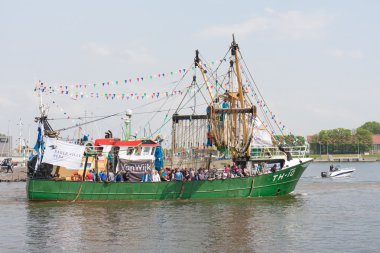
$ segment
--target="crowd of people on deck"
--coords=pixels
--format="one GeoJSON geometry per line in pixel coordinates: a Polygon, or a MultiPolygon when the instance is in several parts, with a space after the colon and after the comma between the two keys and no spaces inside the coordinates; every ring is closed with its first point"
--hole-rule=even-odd
{"type": "MultiPolygon", "coordinates": [[[[227,164],[223,169],[211,168],[210,169],[202,168],[197,169],[191,168],[176,168],[174,169],[168,168],[158,171],[155,169],[151,170],[147,169],[139,182],[150,182],[173,181],[192,181],[213,180],[233,178],[239,178],[252,176],[256,176],[264,174],[274,173],[282,168],[278,163],[270,164],[263,162],[256,164],[255,165],[252,169],[244,168],[233,163],[232,165],[227,164]]],[[[86,175],[85,180],[90,181],[117,182],[132,182],[128,171],[121,171],[115,174],[112,170],[107,172],[103,170],[98,173],[94,170],[89,170],[86,175]]]]}

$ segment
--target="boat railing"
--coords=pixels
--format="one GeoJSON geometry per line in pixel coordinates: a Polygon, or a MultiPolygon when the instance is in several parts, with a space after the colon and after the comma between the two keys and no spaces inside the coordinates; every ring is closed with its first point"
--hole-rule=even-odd
{"type": "MultiPolygon", "coordinates": [[[[286,154],[277,147],[275,147],[255,146],[251,148],[251,158],[255,159],[262,158],[266,158],[278,156],[286,156],[286,154]]],[[[302,158],[306,157],[309,153],[309,149],[307,145],[303,146],[298,146],[284,147],[285,151],[290,153],[293,158],[302,158]]]]}

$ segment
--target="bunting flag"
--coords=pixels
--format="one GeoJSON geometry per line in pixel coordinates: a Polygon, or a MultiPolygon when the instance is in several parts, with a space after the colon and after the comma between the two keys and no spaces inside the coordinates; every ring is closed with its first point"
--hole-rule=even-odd
{"type": "MultiPolygon", "coordinates": [[[[55,106],[62,114],[63,112],[64,117],[68,119],[72,118],[71,117],[62,106],[58,105],[58,103],[54,100],[50,99],[50,96],[49,99],[52,104],[52,106],[55,106]]],[[[72,122],[74,123],[75,121],[73,120],[72,122]]]]}
{"type": "MultiPolygon", "coordinates": [[[[75,100],[89,98],[113,100],[127,100],[131,99],[135,100],[152,99],[158,99],[164,97],[168,97],[176,95],[180,96],[194,87],[191,85],[185,85],[184,89],[172,90],[161,90],[152,92],[152,91],[147,92],[147,91],[132,92],[126,91],[111,92],[103,90],[91,90],[85,91],[77,90],[77,87],[80,88],[80,85],[73,86],[60,86],[57,88],[50,86],[45,85],[44,83],[40,82],[40,84],[35,87],[34,91],[39,94],[42,93],[46,95],[61,95],[69,97],[75,100]]],[[[206,89],[207,87],[203,85],[202,89],[206,89]]],[[[106,85],[108,83],[103,83],[106,85]]]]}
{"type": "MultiPolygon", "coordinates": [[[[166,80],[177,75],[183,76],[189,69],[195,70],[194,66],[190,68],[177,68],[176,70],[155,72],[155,74],[134,75],[134,77],[130,77],[119,80],[113,80],[100,82],[86,83],[82,84],[78,83],[72,84],[63,84],[55,85],[45,84],[41,82],[37,85],[35,87],[34,91],[46,94],[56,95],[57,94],[67,96],[75,100],[88,98],[112,100],[133,100],[156,99],[166,96],[182,95],[186,90],[163,91],[147,92],[108,92],[100,91],[100,88],[107,88],[116,87],[120,88],[135,84],[140,84],[157,79],[166,80]]],[[[258,94],[255,92],[253,84],[246,77],[245,83],[243,88],[245,92],[251,94],[258,107],[262,108],[263,113],[267,114],[269,119],[271,119],[278,127],[282,131],[286,131],[286,127],[269,108],[265,102],[259,98],[258,94]]],[[[218,86],[228,89],[229,83],[219,84],[217,80],[211,87],[218,86]]],[[[210,65],[220,64],[228,60],[224,58],[225,59],[215,60],[210,62],[210,65]]],[[[207,63],[202,63],[202,68],[207,68],[207,63]]],[[[243,76],[247,76],[243,68],[242,70],[243,76]]],[[[167,83],[172,84],[177,83],[177,81],[167,83]]],[[[188,92],[190,85],[188,85],[186,89],[188,92]]],[[[291,132],[289,135],[292,138],[291,132]]]]}
{"type": "MultiPolygon", "coordinates": [[[[138,84],[146,82],[148,80],[163,79],[167,79],[178,75],[182,76],[189,69],[183,68],[177,68],[176,70],[166,71],[162,71],[154,74],[134,75],[135,76],[118,80],[112,80],[100,82],[85,83],[79,84],[81,83],[59,84],[51,84],[47,85],[43,84],[41,88],[40,82],[36,87],[34,91],[41,90],[44,92],[53,92],[56,90],[66,90],[74,88],[79,89],[84,89],[102,87],[110,87],[114,86],[114,87],[123,85],[138,84]]],[[[216,60],[211,61],[211,65],[215,65],[218,62],[226,62],[226,59],[222,59],[216,60]]],[[[207,64],[203,64],[204,67],[207,67],[207,64]]],[[[194,71],[194,66],[190,68],[194,71]]],[[[176,83],[175,81],[171,83],[176,83]]]]}
{"type": "Polygon", "coordinates": [[[103,82],[98,82],[81,84],[75,83],[77,84],[64,84],[52,85],[54,84],[45,85],[43,90],[44,92],[54,89],[52,90],[63,89],[75,88],[78,89],[86,89],[91,87],[94,88],[99,87],[114,86],[118,86],[124,84],[130,84],[146,82],[148,80],[161,79],[169,77],[173,77],[176,74],[181,74],[181,75],[186,72],[186,68],[181,68],[176,71],[163,72],[156,74],[148,74],[141,76],[137,76],[133,78],[127,78],[119,80],[111,80],[103,82]]]}
{"type": "Polygon", "coordinates": [[[133,78],[127,78],[120,80],[112,80],[103,82],[99,82],[80,84],[64,84],[52,85],[52,84],[40,86],[41,85],[36,85],[35,91],[40,90],[44,92],[52,92],[59,89],[62,90],[67,90],[71,88],[82,89],[101,87],[118,86],[122,84],[130,84],[146,82],[146,80],[162,79],[165,78],[172,77],[176,74],[182,75],[186,72],[186,68],[179,68],[178,70],[166,72],[160,72],[156,74],[146,74],[142,76],[137,76],[133,78]]]}
{"type": "Polygon", "coordinates": [[[41,90],[42,93],[46,93],[52,95],[54,94],[67,96],[75,100],[79,99],[92,98],[98,99],[103,98],[109,100],[127,100],[131,99],[135,100],[150,99],[157,99],[163,97],[167,97],[177,95],[182,96],[185,91],[189,89],[188,87],[184,90],[163,91],[147,92],[120,92],[116,93],[98,92],[86,92],[72,91],[68,90],[64,91],[64,90],[48,92],[43,90],[41,90]]]}

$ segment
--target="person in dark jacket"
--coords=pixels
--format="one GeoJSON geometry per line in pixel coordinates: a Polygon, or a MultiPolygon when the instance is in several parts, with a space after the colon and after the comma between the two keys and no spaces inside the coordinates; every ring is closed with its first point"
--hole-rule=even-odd
{"type": "Polygon", "coordinates": [[[13,168],[12,162],[12,161],[13,160],[9,159],[7,161],[7,174],[10,170],[13,174],[13,169],[12,166],[13,168]]]}

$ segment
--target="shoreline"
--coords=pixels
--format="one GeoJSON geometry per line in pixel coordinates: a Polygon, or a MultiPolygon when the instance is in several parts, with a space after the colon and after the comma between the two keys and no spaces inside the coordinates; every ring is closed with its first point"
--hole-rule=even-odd
{"type": "Polygon", "coordinates": [[[329,163],[333,162],[338,163],[357,163],[366,162],[364,163],[371,162],[379,162],[379,160],[375,158],[365,158],[355,159],[343,158],[325,159],[321,159],[317,158],[312,162],[323,163],[329,163]]]}
{"type": "Polygon", "coordinates": [[[10,173],[7,173],[3,170],[1,170],[0,175],[0,182],[25,182],[27,178],[27,174],[26,167],[18,167],[18,166],[13,168],[13,173],[9,172],[10,173]]]}
{"type": "Polygon", "coordinates": [[[366,157],[348,156],[331,156],[325,157],[327,156],[323,156],[321,157],[315,157],[313,162],[354,162],[376,162],[380,161],[379,158],[375,157],[366,157]]]}
{"type": "Polygon", "coordinates": [[[356,161],[340,160],[342,161],[336,160],[315,160],[312,162],[319,163],[354,163],[363,162],[367,163],[372,162],[379,162],[379,160],[362,160],[356,161]]]}

